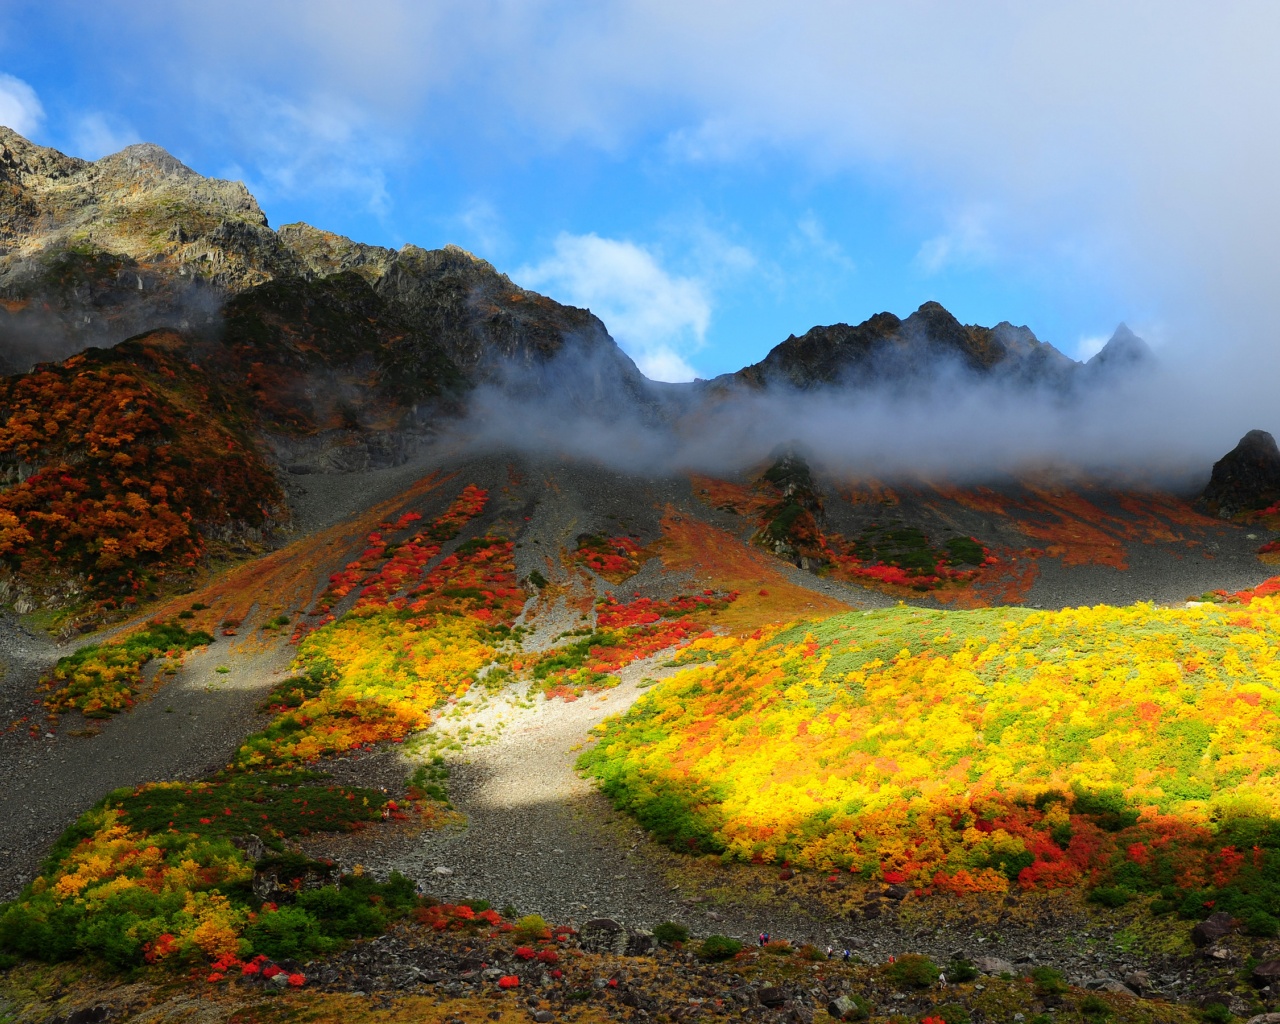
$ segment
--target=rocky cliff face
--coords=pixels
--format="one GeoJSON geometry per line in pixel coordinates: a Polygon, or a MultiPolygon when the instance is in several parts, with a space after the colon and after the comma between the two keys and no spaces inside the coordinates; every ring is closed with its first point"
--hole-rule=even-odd
{"type": "Polygon", "coordinates": [[[857,388],[911,386],[950,374],[970,375],[997,380],[1015,387],[1047,386],[1061,391],[1086,377],[1095,382],[1127,372],[1150,358],[1146,345],[1122,325],[1106,348],[1085,366],[1070,359],[1051,345],[1038,340],[1028,327],[1003,322],[991,328],[962,324],[938,302],[928,302],[904,320],[890,313],[880,313],[857,325],[816,326],[800,337],[792,336],[773,349],[761,362],[716,380],[718,386],[746,385],[755,389],[781,385],[803,390],[832,386],[857,388]]]}

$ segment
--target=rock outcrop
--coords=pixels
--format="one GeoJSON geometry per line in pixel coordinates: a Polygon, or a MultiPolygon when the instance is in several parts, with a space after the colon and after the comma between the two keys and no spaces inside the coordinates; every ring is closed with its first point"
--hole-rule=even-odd
{"type": "Polygon", "coordinates": [[[1201,495],[1202,504],[1226,519],[1243,512],[1262,510],[1280,502],[1280,449],[1271,433],[1260,430],[1250,430],[1240,441],[1234,449],[1214,464],[1210,481],[1201,495]]]}

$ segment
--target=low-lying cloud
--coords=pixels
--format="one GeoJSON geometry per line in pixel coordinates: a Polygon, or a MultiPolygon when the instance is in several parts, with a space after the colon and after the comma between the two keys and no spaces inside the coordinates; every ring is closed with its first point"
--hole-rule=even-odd
{"type": "Polygon", "coordinates": [[[1065,391],[1047,386],[1022,386],[979,376],[956,365],[937,365],[927,379],[903,380],[877,387],[828,387],[802,391],[775,384],[766,389],[699,385],[655,386],[645,401],[619,391],[593,394],[585,382],[599,382],[608,373],[600,358],[574,348],[540,370],[536,387],[482,388],[472,395],[469,414],[450,433],[479,450],[515,450],[578,459],[633,473],[664,475],[688,472],[735,473],[758,465],[782,444],[794,443],[823,469],[852,477],[970,482],[1034,473],[1191,490],[1203,486],[1211,466],[1253,423],[1242,414],[1211,430],[1184,412],[1197,384],[1170,367],[1150,364],[1114,376],[1096,375],[1065,391]]]}

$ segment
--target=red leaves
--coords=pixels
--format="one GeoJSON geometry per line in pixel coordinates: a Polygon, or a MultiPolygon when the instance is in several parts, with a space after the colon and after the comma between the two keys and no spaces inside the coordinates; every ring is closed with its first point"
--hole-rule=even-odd
{"type": "MultiPolygon", "coordinates": [[[[187,368],[162,374],[162,382],[143,365],[95,366],[120,359],[119,354],[103,353],[86,360],[0,381],[0,405],[9,415],[0,425],[0,453],[37,465],[37,472],[0,495],[0,559],[24,553],[23,571],[45,566],[94,576],[93,589],[100,595],[128,591],[141,567],[162,571],[190,566],[205,547],[195,524],[241,522],[257,526],[266,518],[265,508],[283,503],[277,484],[256,450],[210,409],[191,415],[189,390],[199,377],[187,368]],[[20,530],[10,519],[21,518],[20,530]]],[[[164,354],[147,350],[152,364],[166,370],[164,354]]]]}

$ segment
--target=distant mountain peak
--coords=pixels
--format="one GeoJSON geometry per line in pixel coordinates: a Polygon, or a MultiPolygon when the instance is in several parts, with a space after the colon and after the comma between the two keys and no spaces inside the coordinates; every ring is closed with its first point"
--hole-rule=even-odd
{"type": "Polygon", "coordinates": [[[1127,369],[1154,362],[1155,356],[1149,345],[1122,322],[1102,349],[1089,359],[1087,365],[1094,368],[1127,369]]]}
{"type": "Polygon", "coordinates": [[[804,390],[828,386],[875,386],[883,384],[909,384],[940,373],[962,372],[1000,378],[1014,384],[1063,386],[1078,365],[1049,344],[1039,341],[1029,329],[1004,322],[993,328],[963,324],[939,302],[930,299],[904,320],[884,311],[857,325],[840,324],[814,327],[800,337],[793,335],[769,352],[764,360],[718,380],[724,385],[734,381],[759,388],[780,384],[804,390]]]}

